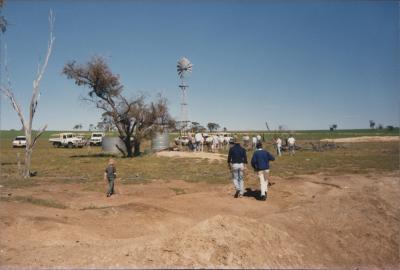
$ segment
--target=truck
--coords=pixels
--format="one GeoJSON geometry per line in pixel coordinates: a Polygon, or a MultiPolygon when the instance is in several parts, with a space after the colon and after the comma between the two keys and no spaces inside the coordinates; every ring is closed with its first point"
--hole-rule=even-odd
{"type": "Polygon", "coordinates": [[[83,136],[77,135],[79,134],[69,133],[61,133],[57,134],[53,134],[49,140],[49,141],[53,146],[58,148],[61,147],[72,148],[76,147],[81,148],[86,144],[86,141],[83,136]]]}
{"type": "Polygon", "coordinates": [[[105,134],[101,132],[96,132],[98,133],[93,133],[92,132],[91,137],[89,141],[90,145],[101,145],[102,143],[102,139],[105,135],[105,134]]]}
{"type": "Polygon", "coordinates": [[[19,147],[26,147],[26,137],[24,136],[18,136],[13,140],[12,145],[14,148],[19,147]]]}

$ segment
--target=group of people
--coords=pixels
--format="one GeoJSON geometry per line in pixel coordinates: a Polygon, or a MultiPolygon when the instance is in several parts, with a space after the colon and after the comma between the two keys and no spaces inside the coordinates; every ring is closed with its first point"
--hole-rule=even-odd
{"type": "MultiPolygon", "coordinates": [[[[236,191],[233,197],[238,198],[243,197],[244,193],[244,171],[247,170],[247,159],[246,150],[241,146],[239,141],[234,137],[234,145],[230,149],[228,155],[228,166],[232,173],[233,181],[236,191]]],[[[267,198],[268,187],[269,167],[269,162],[275,160],[274,156],[267,151],[263,149],[262,142],[260,141],[256,143],[256,149],[252,157],[251,161],[251,165],[258,175],[260,183],[260,200],[265,201],[267,198]]]]}
{"type": "MultiPolygon", "coordinates": [[[[288,148],[289,154],[290,155],[294,155],[295,153],[295,141],[296,141],[294,137],[292,136],[290,136],[290,137],[286,139],[286,144],[288,148]]],[[[282,155],[282,141],[280,137],[279,136],[275,138],[274,137],[275,144],[274,142],[276,149],[278,157],[282,155]]]]}
{"type": "Polygon", "coordinates": [[[183,146],[187,147],[189,151],[204,151],[204,145],[208,151],[215,152],[221,149],[226,149],[230,143],[231,137],[226,134],[211,134],[203,133],[197,132],[199,133],[191,134],[190,133],[186,136],[180,136],[174,139],[175,145],[180,147],[183,146]]]}
{"type": "MultiPolygon", "coordinates": [[[[244,171],[247,170],[247,158],[246,149],[241,146],[236,136],[232,140],[233,145],[229,150],[227,162],[229,168],[232,173],[233,181],[236,191],[234,195],[235,198],[243,197],[244,191],[244,171]]],[[[267,151],[263,149],[261,138],[254,137],[253,143],[255,143],[255,148],[251,161],[251,165],[259,177],[260,185],[260,199],[264,201],[267,199],[269,171],[269,162],[275,160],[274,156],[267,151]]],[[[107,193],[107,197],[110,197],[114,192],[114,184],[116,177],[116,169],[114,160],[110,159],[104,174],[104,180],[108,182],[109,187],[107,193]]],[[[286,141],[290,155],[294,155],[295,149],[295,140],[293,136],[290,136],[286,141]]],[[[281,156],[282,146],[282,141],[279,136],[274,139],[278,157],[281,156]]]]}

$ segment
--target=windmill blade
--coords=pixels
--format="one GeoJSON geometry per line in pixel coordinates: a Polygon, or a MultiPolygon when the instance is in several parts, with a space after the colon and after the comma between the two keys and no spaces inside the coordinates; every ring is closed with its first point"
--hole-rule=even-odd
{"type": "Polygon", "coordinates": [[[178,61],[177,66],[177,70],[178,74],[181,78],[183,77],[185,72],[192,72],[192,70],[193,64],[185,57],[183,57],[178,61]]]}

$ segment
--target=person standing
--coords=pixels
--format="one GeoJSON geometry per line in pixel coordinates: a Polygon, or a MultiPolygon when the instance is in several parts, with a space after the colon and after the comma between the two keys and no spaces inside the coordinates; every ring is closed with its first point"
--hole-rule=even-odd
{"type": "Polygon", "coordinates": [[[195,138],[196,148],[195,146],[196,151],[200,151],[204,150],[202,148],[202,143],[203,137],[201,133],[199,132],[195,134],[195,138]]]}
{"type": "Polygon", "coordinates": [[[242,197],[244,193],[244,171],[246,168],[247,162],[247,158],[246,151],[240,144],[240,143],[236,137],[233,140],[234,145],[229,149],[228,158],[227,163],[228,161],[228,166],[232,173],[233,181],[236,191],[234,196],[235,198],[242,197]]]}
{"type": "Polygon", "coordinates": [[[114,195],[114,184],[116,177],[116,172],[115,161],[112,159],[110,159],[107,167],[106,168],[104,175],[104,179],[107,180],[108,180],[109,188],[107,193],[107,197],[110,197],[113,193],[114,195]]]}
{"type": "Polygon", "coordinates": [[[294,155],[295,153],[295,140],[293,136],[291,134],[290,136],[287,140],[288,145],[289,149],[289,153],[290,155],[294,155]]]}
{"type": "Polygon", "coordinates": [[[245,133],[242,139],[243,139],[243,145],[245,149],[248,149],[250,141],[250,137],[246,134],[245,133]]]}
{"type": "Polygon", "coordinates": [[[262,137],[260,137],[262,136],[258,134],[256,137],[257,142],[261,142],[262,137]]]}
{"type": "Polygon", "coordinates": [[[257,150],[255,151],[251,160],[251,164],[254,169],[257,173],[259,178],[260,184],[260,199],[264,201],[267,199],[268,186],[269,168],[269,161],[274,161],[275,159],[270,153],[262,148],[262,143],[260,142],[258,143],[257,144],[257,150]]]}
{"type": "Polygon", "coordinates": [[[277,151],[277,155],[280,156],[281,156],[282,142],[281,138],[278,136],[276,140],[277,151]]]}
{"type": "Polygon", "coordinates": [[[256,148],[257,140],[256,136],[253,136],[252,139],[252,149],[255,149],[256,148]]]}

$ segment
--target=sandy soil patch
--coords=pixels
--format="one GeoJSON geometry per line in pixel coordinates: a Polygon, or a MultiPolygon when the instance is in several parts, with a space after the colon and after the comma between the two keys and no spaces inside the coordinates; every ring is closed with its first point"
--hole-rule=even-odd
{"type": "Polygon", "coordinates": [[[180,267],[213,268],[294,268],[399,269],[399,236],[400,196],[399,172],[383,175],[348,175],[336,176],[310,175],[287,179],[271,176],[272,184],[267,202],[256,200],[258,184],[249,174],[246,179],[247,194],[244,198],[233,199],[233,187],[229,180],[223,185],[198,184],[179,181],[154,181],[148,184],[126,185],[117,184],[117,194],[107,199],[103,193],[82,190],[79,184],[44,185],[21,189],[0,188],[0,265],[4,268],[174,268],[180,267]],[[29,196],[40,199],[50,199],[66,205],[65,210],[11,200],[17,196],[29,196]]]}
{"type": "Polygon", "coordinates": [[[177,151],[161,151],[156,153],[157,156],[170,157],[189,158],[200,158],[214,160],[226,160],[228,156],[222,154],[205,152],[195,152],[177,151]]]}
{"type": "Polygon", "coordinates": [[[320,141],[325,142],[346,143],[368,142],[391,142],[400,141],[400,136],[361,136],[359,137],[342,138],[336,139],[323,139],[320,141]]]}

